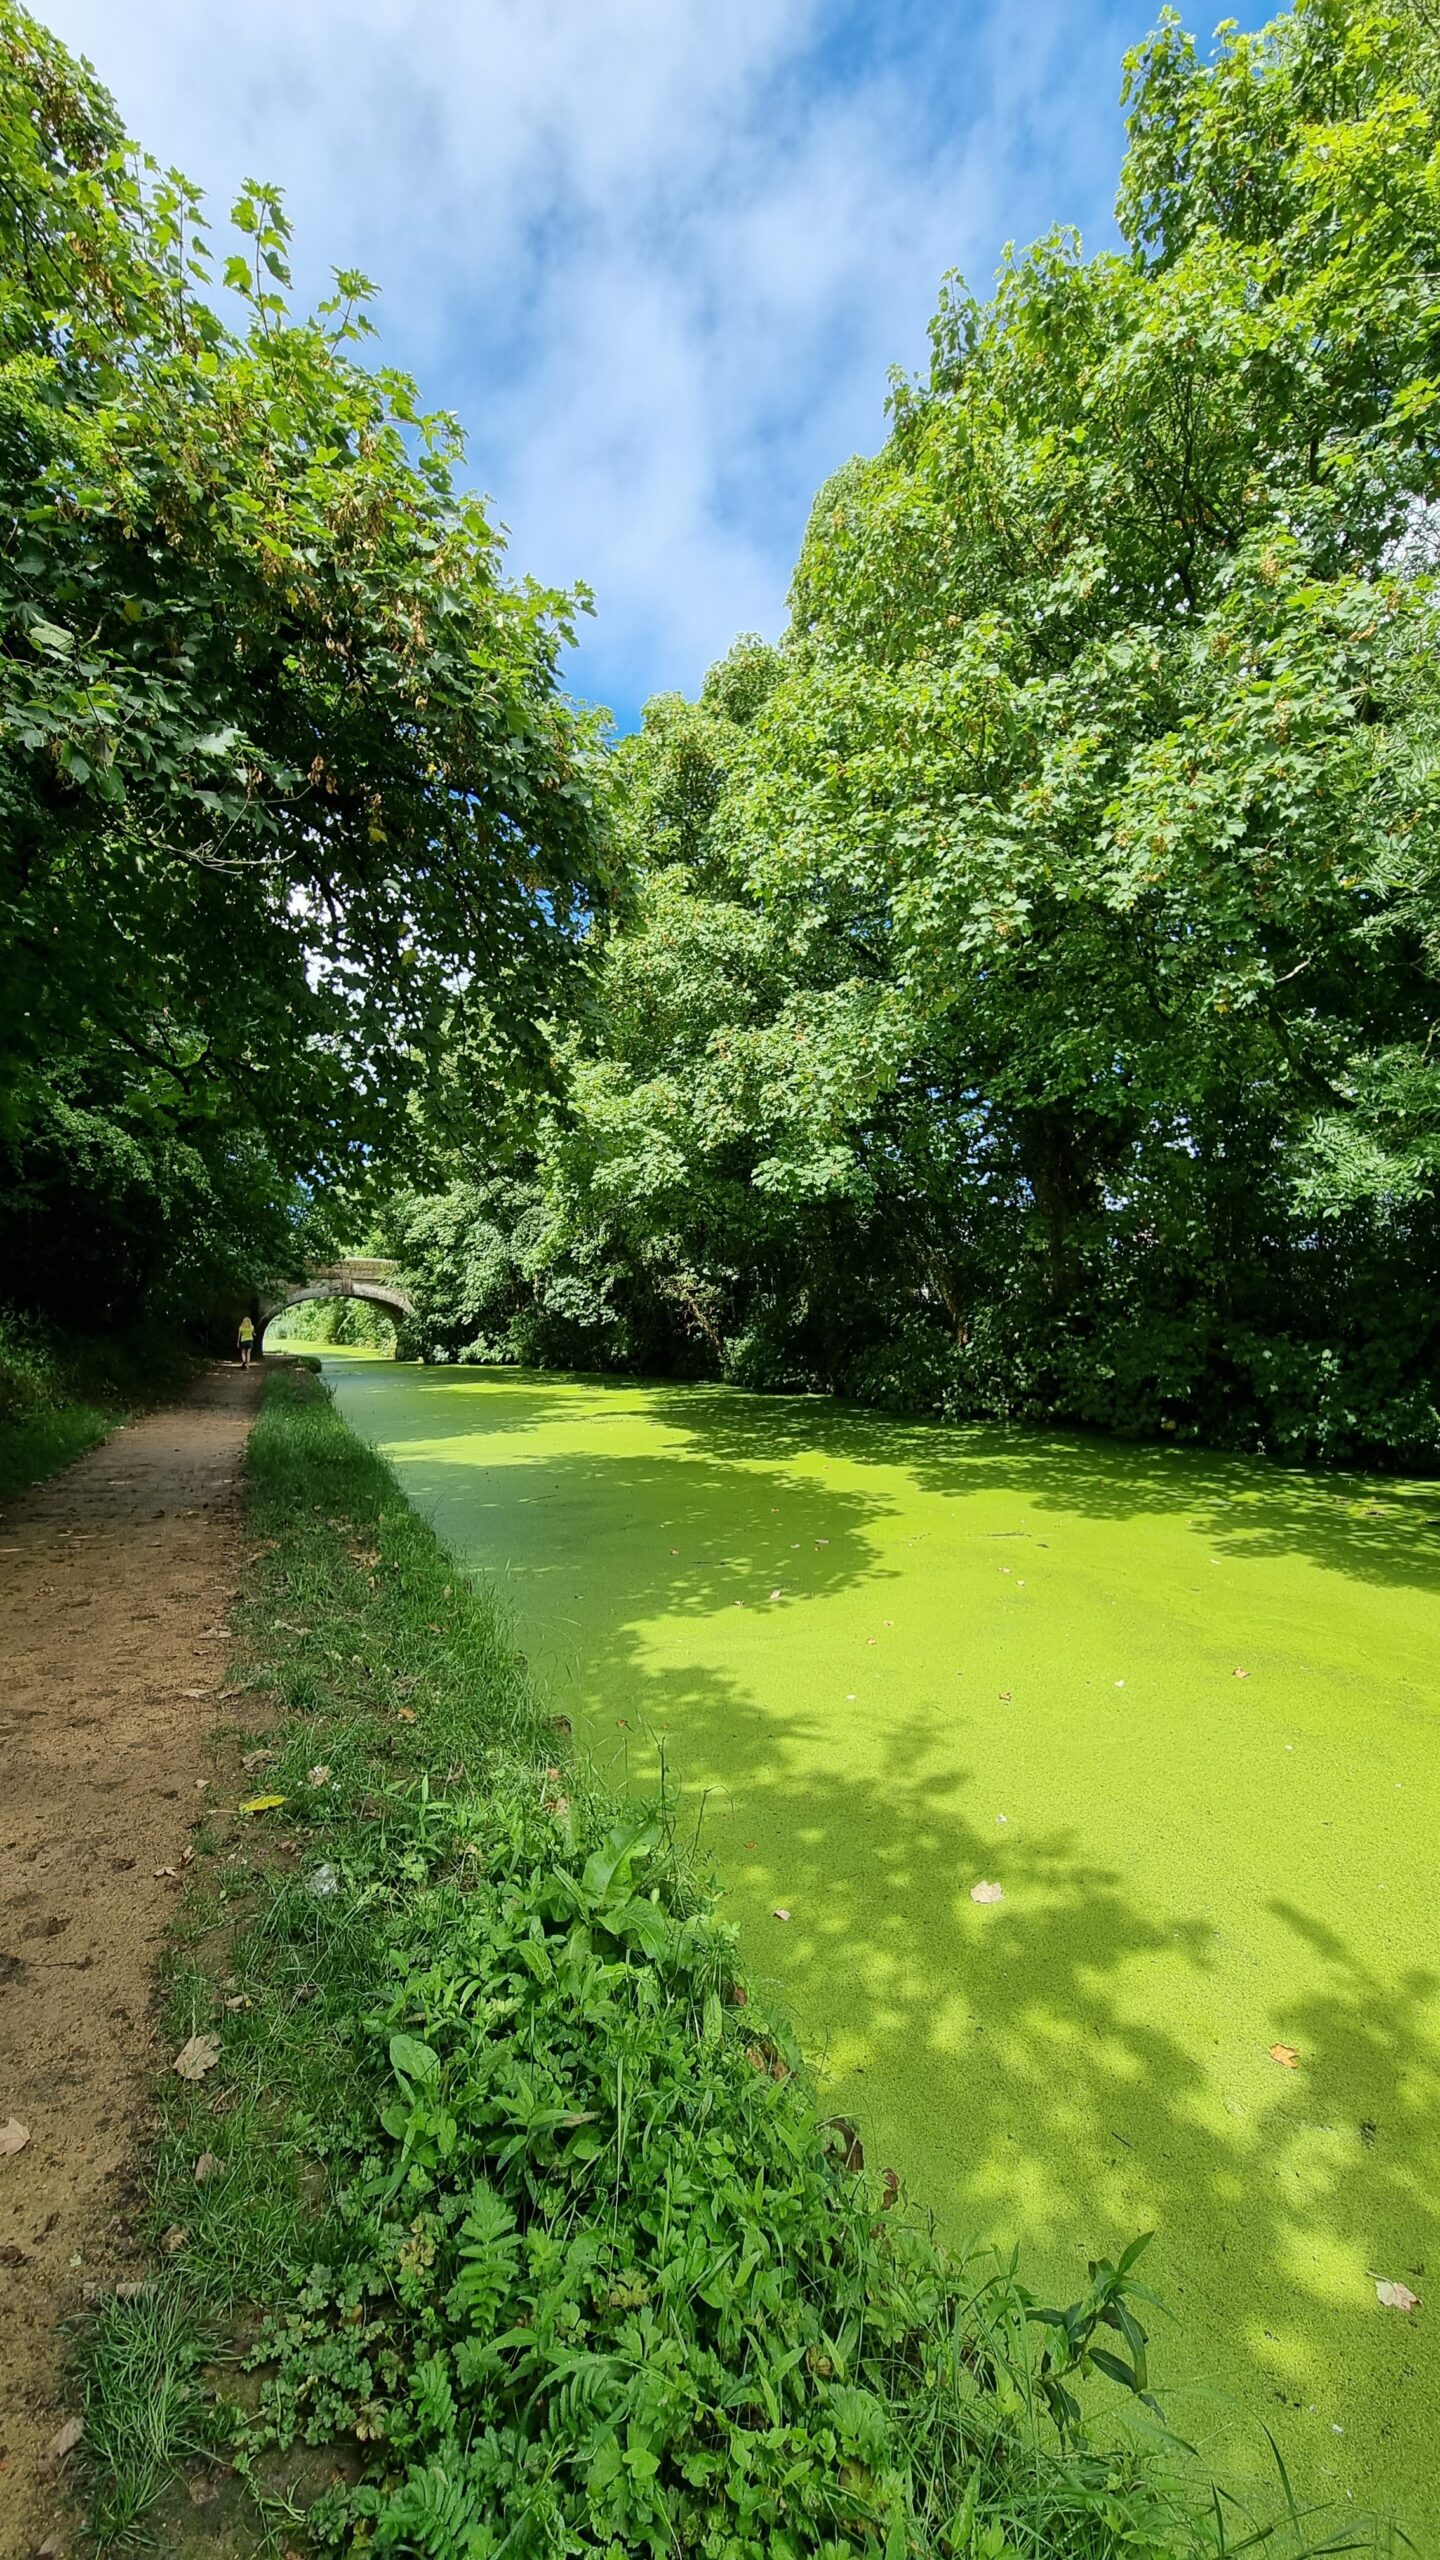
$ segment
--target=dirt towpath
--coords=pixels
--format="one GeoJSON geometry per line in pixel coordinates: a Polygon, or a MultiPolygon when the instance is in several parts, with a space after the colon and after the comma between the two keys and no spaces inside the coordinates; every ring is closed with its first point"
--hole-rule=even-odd
{"type": "Polygon", "coordinates": [[[206,1736],[219,1715],[227,1615],[244,1563],[239,1505],[243,1452],[260,1393],[260,1375],[219,1367],[205,1373],[184,1401],[129,1426],[0,1515],[0,2125],[27,2129],[0,2144],[0,2557],[23,2560],[56,2534],[65,2548],[63,2465],[45,2458],[63,2423],[61,2326],[93,2287],[127,2274],[126,2204],[137,2118],[155,2061],[150,1981],[194,1826],[205,1805],[206,1736]]]}

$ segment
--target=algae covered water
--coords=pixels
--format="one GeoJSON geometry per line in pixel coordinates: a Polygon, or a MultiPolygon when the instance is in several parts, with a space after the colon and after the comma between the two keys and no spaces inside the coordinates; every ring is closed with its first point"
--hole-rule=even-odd
{"type": "Polygon", "coordinates": [[[381,1448],[455,1553],[501,1582],[533,1669],[603,1764],[644,1784],[664,1757],[702,1829],[753,1974],[776,1977],[834,2107],[860,2120],[872,2166],[893,2165],[951,2232],[1018,2241],[1043,2284],[1080,2289],[1087,2257],[1155,2229],[1146,2274],[1179,2323],[1155,2323],[1154,2356],[1170,2421],[1214,2462],[1259,2468],[1268,2423],[1309,2495],[1398,2505],[1421,2548],[1439,2526],[1440,2359],[1432,2342],[1440,2315],[1440,1487],[1298,1474],[1250,1462],[1040,1432],[902,1423],[821,1400],[490,1370],[423,1369],[351,1358],[327,1364],[346,1418],[381,1448]],[[1422,2297],[1411,2315],[1380,2304],[1387,2278],[1422,2297]]]}

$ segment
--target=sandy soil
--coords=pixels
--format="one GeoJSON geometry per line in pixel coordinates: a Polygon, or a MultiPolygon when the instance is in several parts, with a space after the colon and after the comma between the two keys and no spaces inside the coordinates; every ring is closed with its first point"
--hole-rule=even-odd
{"type": "Polygon", "coordinates": [[[228,1609],[237,1595],[244,1558],[239,1510],[241,1460],[261,1388],[260,1374],[220,1367],[206,1373],[184,1401],[126,1428],[0,1515],[0,2304],[0,2560],[67,2547],[63,2464],[45,2458],[63,2424],[63,2325],[93,2288],[134,2272],[127,2239],[135,2128],[157,2058],[151,2012],[151,1975],[206,1798],[206,1736],[219,1716],[228,1609]],[[23,2147],[7,2150],[4,2129],[13,2120],[29,2131],[23,2147]]]}

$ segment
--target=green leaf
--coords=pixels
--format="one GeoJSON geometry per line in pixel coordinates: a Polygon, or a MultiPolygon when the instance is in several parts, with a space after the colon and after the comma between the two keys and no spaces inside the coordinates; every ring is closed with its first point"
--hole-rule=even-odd
{"type": "Polygon", "coordinates": [[[405,2033],[397,2033],[391,2037],[388,2050],[392,2067],[402,2081],[428,2087],[438,2082],[441,2066],[439,2057],[432,2047],[423,2041],[405,2033]]]}

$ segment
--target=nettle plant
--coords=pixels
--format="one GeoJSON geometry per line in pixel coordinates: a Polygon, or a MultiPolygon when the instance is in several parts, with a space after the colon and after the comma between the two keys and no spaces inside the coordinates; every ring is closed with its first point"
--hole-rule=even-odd
{"type": "MultiPolygon", "coordinates": [[[[1066,2310],[1046,2308],[988,2257],[947,2254],[894,2187],[868,2174],[853,2126],[817,2123],[800,2058],[785,2028],[762,2022],[735,1976],[735,1943],[670,1847],[663,1820],[570,1803],[556,1771],[493,1767],[484,1795],[417,1799],[365,1881],[381,1995],[358,2028],[380,2103],[358,2132],[325,2245],[288,2310],[265,2330],[250,2359],[264,2376],[251,2447],[355,2440],[365,2449],[365,2480],[327,2493],[307,2521],[321,2544],[475,2560],[541,2551],[834,2553],[942,2548],[998,2556],[1039,2516],[1054,2552],[1115,2548],[1104,2523],[1120,2496],[1160,2549],[1189,2547],[1181,2510],[1133,2449],[1088,2450],[1077,2392],[1088,2374],[1106,2375],[1150,2408],[1134,2246],[1066,2310]]],[[[314,1900],[294,1891],[277,1908],[313,1931],[314,1900]]]]}

